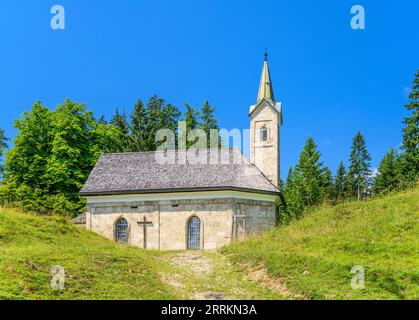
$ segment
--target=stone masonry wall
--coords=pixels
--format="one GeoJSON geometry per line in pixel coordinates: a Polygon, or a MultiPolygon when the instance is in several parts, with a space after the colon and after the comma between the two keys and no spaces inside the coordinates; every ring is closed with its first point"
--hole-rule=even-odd
{"type": "Polygon", "coordinates": [[[153,201],[102,203],[89,204],[86,220],[87,228],[110,239],[115,239],[115,222],[122,217],[128,221],[129,227],[129,244],[140,247],[144,246],[143,226],[138,224],[138,220],[142,223],[144,215],[151,224],[147,226],[147,249],[166,250],[182,250],[187,248],[187,225],[190,218],[196,215],[201,221],[201,249],[207,250],[219,248],[234,241],[243,239],[247,236],[267,230],[275,225],[276,208],[274,202],[239,199],[205,199],[199,200],[153,201]]]}
{"type": "Polygon", "coordinates": [[[274,111],[265,100],[251,115],[250,132],[250,160],[259,170],[263,172],[268,179],[276,186],[279,186],[279,174],[280,170],[279,166],[280,148],[280,130],[279,126],[280,120],[279,114],[274,111]],[[266,127],[268,130],[268,141],[261,141],[260,132],[262,127],[266,127]]]}

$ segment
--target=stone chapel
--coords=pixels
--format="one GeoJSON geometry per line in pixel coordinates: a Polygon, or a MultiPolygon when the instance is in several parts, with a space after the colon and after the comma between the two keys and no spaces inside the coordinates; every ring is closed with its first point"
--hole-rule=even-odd
{"type": "MultiPolygon", "coordinates": [[[[205,164],[201,163],[176,162],[172,164],[162,164],[158,159],[161,151],[128,153],[102,154],[79,194],[87,200],[86,228],[118,242],[125,243],[146,249],[167,250],[204,250],[215,249],[253,234],[265,231],[276,225],[280,206],[284,202],[279,188],[280,170],[280,127],[282,123],[282,103],[275,100],[266,53],[264,62],[256,104],[250,106],[249,112],[250,124],[250,162],[245,158],[239,149],[233,148],[207,149],[193,152],[204,153],[208,160],[205,164]]],[[[182,150],[165,151],[176,159],[188,159],[188,151],[182,150]]]]}

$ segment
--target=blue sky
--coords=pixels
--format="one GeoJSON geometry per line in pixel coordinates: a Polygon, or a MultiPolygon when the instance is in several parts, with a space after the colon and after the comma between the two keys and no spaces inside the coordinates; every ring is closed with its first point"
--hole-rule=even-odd
{"type": "Polygon", "coordinates": [[[402,106],[408,102],[407,93],[419,64],[419,0],[388,1],[304,0],[274,1],[219,1],[63,0],[5,0],[0,2],[0,125],[9,137],[14,137],[13,121],[38,99],[51,109],[68,97],[79,102],[86,102],[98,117],[103,114],[109,119],[115,107],[131,110],[137,98],[146,100],[155,93],[181,108],[185,101],[198,108],[206,98],[216,107],[216,114],[222,128],[249,128],[248,108],[256,99],[265,46],[268,46],[271,74],[277,100],[283,101],[284,119],[281,140],[281,162],[283,179],[288,168],[296,163],[300,150],[310,134],[319,146],[325,164],[335,170],[340,160],[347,161],[352,137],[359,130],[364,134],[375,168],[388,148],[401,144],[401,119],[407,114],[402,106]],[[50,26],[50,8],[58,3],[66,9],[66,30],[53,31],[50,26]],[[366,12],[366,29],[356,31],[350,28],[351,7],[356,4],[364,5],[366,12]]]}

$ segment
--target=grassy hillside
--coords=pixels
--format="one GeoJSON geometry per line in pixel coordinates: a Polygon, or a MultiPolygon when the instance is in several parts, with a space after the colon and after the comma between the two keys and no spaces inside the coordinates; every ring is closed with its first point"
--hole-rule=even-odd
{"type": "Polygon", "coordinates": [[[0,209],[0,299],[155,299],[167,299],[177,297],[171,293],[158,276],[158,265],[151,254],[128,246],[121,246],[77,227],[65,219],[54,217],[38,217],[34,215],[18,213],[10,210],[0,209]],[[56,265],[64,266],[66,273],[66,289],[61,291],[53,291],[50,286],[50,268],[56,265]]]}
{"type": "Polygon", "coordinates": [[[76,226],[66,219],[55,217],[43,217],[0,208],[0,299],[219,299],[364,299],[418,299],[419,261],[418,249],[419,188],[380,199],[321,208],[288,226],[278,228],[266,234],[224,248],[217,252],[155,252],[118,244],[76,226]],[[66,273],[65,291],[54,291],[50,286],[50,268],[56,265],[64,266],[66,273]],[[353,290],[350,285],[353,275],[349,272],[354,264],[365,267],[365,290],[353,290]]]}
{"type": "Polygon", "coordinates": [[[412,190],[369,201],[342,204],[335,207],[324,207],[309,213],[306,217],[287,226],[278,228],[267,234],[222,249],[223,253],[227,254],[233,262],[254,266],[264,267],[271,278],[276,280],[296,294],[301,294],[304,298],[315,299],[419,299],[419,236],[418,229],[419,207],[419,189],[412,190]],[[350,271],[355,264],[365,267],[365,290],[353,290],[350,284],[353,276],[350,271]]]}
{"type": "Polygon", "coordinates": [[[0,299],[220,299],[280,299],[284,297],[279,293],[264,287],[253,279],[244,277],[225,257],[216,252],[168,252],[146,251],[139,248],[117,244],[100,236],[76,226],[68,220],[57,217],[42,217],[31,214],[24,214],[13,210],[0,208],[0,299]],[[65,289],[61,291],[54,291],[50,285],[50,269],[56,265],[64,267],[66,274],[65,289]]]}

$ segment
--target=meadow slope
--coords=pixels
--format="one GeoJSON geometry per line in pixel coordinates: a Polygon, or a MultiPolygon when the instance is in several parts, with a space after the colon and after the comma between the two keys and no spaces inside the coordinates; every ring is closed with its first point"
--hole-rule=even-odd
{"type": "Polygon", "coordinates": [[[256,280],[246,277],[223,256],[216,252],[168,252],[148,251],[130,246],[118,244],[77,226],[67,219],[56,217],[44,217],[19,212],[15,210],[0,208],[0,299],[140,299],[146,300],[157,299],[283,299],[282,294],[260,285],[256,280]],[[50,284],[51,278],[50,270],[54,266],[62,266],[65,271],[65,288],[59,291],[53,290],[50,284]]]}
{"type": "Polygon", "coordinates": [[[307,299],[419,299],[419,235],[418,230],[419,208],[419,188],[383,197],[361,202],[350,202],[331,207],[322,207],[307,213],[305,217],[286,226],[277,228],[266,234],[224,248],[220,251],[228,256],[232,262],[252,268],[263,268],[272,280],[280,283],[290,291],[307,299]],[[355,275],[350,272],[353,266],[362,266],[365,271],[365,289],[355,291],[351,285],[351,280],[355,275]]]}
{"type": "Polygon", "coordinates": [[[66,219],[58,217],[43,217],[0,208],[0,299],[271,299],[418,299],[419,261],[418,249],[419,188],[360,203],[354,202],[312,210],[304,218],[289,225],[276,228],[265,234],[223,248],[217,252],[167,252],[147,251],[134,247],[117,244],[100,236],[76,226],[66,219]],[[50,285],[50,270],[55,265],[63,266],[66,273],[65,289],[60,291],[53,290],[50,285]],[[353,275],[349,272],[355,264],[365,267],[365,290],[353,290],[350,285],[353,275]]]}

